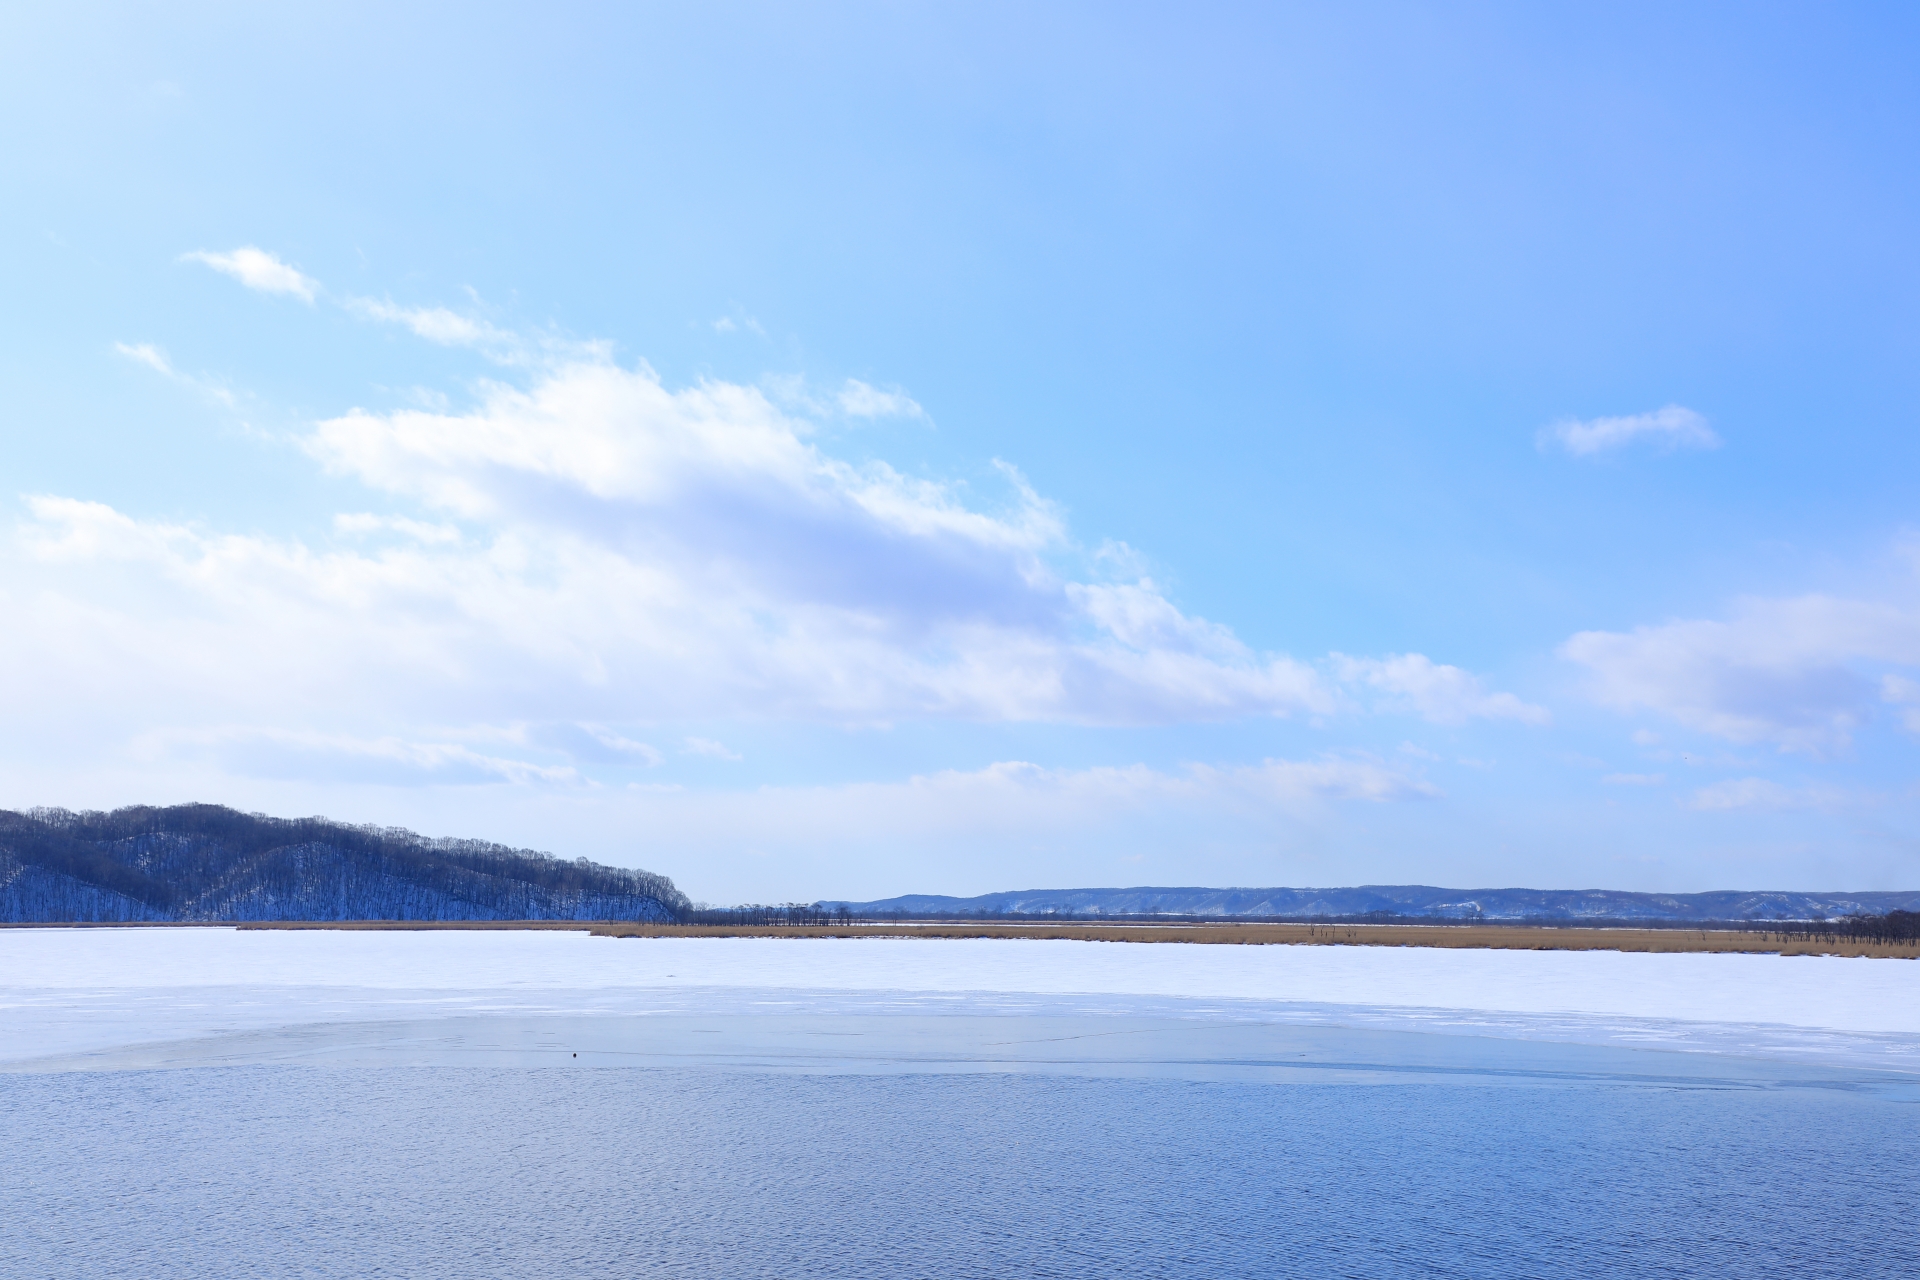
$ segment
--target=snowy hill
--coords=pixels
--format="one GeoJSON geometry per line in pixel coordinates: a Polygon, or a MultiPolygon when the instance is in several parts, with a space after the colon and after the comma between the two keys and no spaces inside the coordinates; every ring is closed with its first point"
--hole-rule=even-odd
{"type": "Polygon", "coordinates": [[[275,819],[209,804],[75,814],[66,810],[0,811],[0,922],[129,922],[389,919],[430,920],[576,919],[665,920],[685,911],[688,902],[667,877],[475,841],[429,839],[401,829],[354,826],[321,819],[275,819]]]}

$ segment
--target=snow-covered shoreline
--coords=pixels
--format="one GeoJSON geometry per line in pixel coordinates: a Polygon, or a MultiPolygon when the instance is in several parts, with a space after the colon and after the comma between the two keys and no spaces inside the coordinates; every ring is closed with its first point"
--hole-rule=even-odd
{"type": "Polygon", "coordinates": [[[1463,950],[1425,948],[1147,945],[1039,940],[853,939],[608,939],[548,931],[253,931],[165,928],[0,930],[0,1062],[262,1028],[485,1013],[630,1015],[721,1005],[741,1017],[756,1009],[982,1011],[1072,1007],[1084,1012],[1285,1019],[1513,1038],[1655,1043],[1725,1052],[1834,1054],[1920,1070],[1920,965],[1896,961],[1755,955],[1463,950]]]}

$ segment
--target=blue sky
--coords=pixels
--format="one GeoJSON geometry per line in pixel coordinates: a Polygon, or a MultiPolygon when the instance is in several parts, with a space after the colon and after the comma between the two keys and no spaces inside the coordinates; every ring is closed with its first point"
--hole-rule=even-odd
{"type": "Polygon", "coordinates": [[[1901,6],[408,6],[28,6],[0,42],[0,230],[5,740],[0,805],[203,801],[484,837],[655,868],[713,902],[1121,883],[1907,888],[1920,879],[1920,533],[1914,514],[1920,315],[1917,20],[1901,6]]]}

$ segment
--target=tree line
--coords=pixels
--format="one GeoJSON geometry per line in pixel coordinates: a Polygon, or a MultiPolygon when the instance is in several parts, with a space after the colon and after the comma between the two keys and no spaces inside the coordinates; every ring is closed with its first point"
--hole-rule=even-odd
{"type": "Polygon", "coordinates": [[[1768,922],[1763,926],[1765,931],[1790,940],[1833,943],[1844,941],[1885,945],[1920,944],[1920,913],[1895,909],[1882,914],[1855,913],[1829,920],[1793,922],[1768,922]]]}
{"type": "Polygon", "coordinates": [[[677,918],[679,923],[736,927],[824,927],[849,925],[858,922],[849,907],[844,904],[830,905],[817,902],[809,904],[789,903],[774,905],[750,904],[730,907],[696,906],[682,911],[677,918]]]}

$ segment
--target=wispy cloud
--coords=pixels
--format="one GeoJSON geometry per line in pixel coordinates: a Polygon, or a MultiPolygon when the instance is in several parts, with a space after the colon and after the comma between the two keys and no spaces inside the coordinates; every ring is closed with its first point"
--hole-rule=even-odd
{"type": "Polygon", "coordinates": [[[465,786],[506,783],[525,785],[577,785],[581,780],[574,769],[485,754],[460,743],[417,741],[391,736],[374,738],[248,726],[221,729],[150,734],[139,744],[144,753],[165,757],[208,757],[234,776],[410,786],[423,784],[465,786]]]}
{"type": "Polygon", "coordinates": [[[341,513],[335,515],[333,522],[337,532],[350,535],[365,535],[385,532],[397,534],[430,545],[452,544],[461,541],[461,533],[456,525],[421,521],[405,517],[367,513],[341,513]]]}
{"type": "Polygon", "coordinates": [[[436,345],[474,350],[493,363],[510,367],[559,367],[573,362],[605,360],[609,344],[574,339],[552,333],[528,333],[496,325],[483,317],[464,313],[442,306],[402,306],[387,300],[351,297],[342,300],[341,307],[362,319],[401,326],[418,337],[436,345]]]}
{"type": "Polygon", "coordinates": [[[563,754],[579,765],[653,768],[663,763],[665,756],[659,749],[648,743],[628,736],[612,726],[592,721],[557,721],[518,726],[506,735],[508,739],[563,754]]]}
{"type": "Polygon", "coordinates": [[[1844,808],[1852,798],[1836,788],[1818,786],[1794,788],[1761,777],[1744,777],[1724,781],[1701,788],[1694,793],[1690,802],[1691,808],[1707,811],[1817,809],[1844,808]]]}
{"type": "Polygon", "coordinates": [[[726,807],[774,832],[834,831],[848,839],[847,815],[858,815],[865,839],[951,841],[1017,833],[1023,836],[1095,832],[1108,841],[1116,825],[1148,820],[1176,822],[1184,830],[1215,828],[1223,821],[1294,823],[1334,806],[1421,803],[1440,798],[1439,790],[1423,780],[1372,759],[1335,756],[1317,759],[1271,759],[1239,767],[1192,764],[1171,771],[1139,765],[1054,769],[1023,761],[1002,761],[977,770],[943,770],[902,780],[821,787],[760,788],[749,798],[727,796],[726,807]]]}
{"type": "Polygon", "coordinates": [[[145,366],[170,379],[174,379],[182,376],[177,373],[164,353],[151,344],[136,344],[114,343],[115,350],[125,357],[145,366]]]}
{"type": "Polygon", "coordinates": [[[1881,701],[1901,708],[1902,721],[1909,730],[1920,733],[1920,682],[1896,675],[1885,675],[1881,682],[1881,701]]]}
{"type": "Polygon", "coordinates": [[[848,379],[837,396],[838,408],[848,416],[872,419],[892,417],[921,418],[925,416],[922,406],[899,390],[882,390],[855,379],[848,379]]]}
{"type": "Polygon", "coordinates": [[[577,727],[592,739],[604,750],[618,757],[644,764],[649,767],[655,767],[664,762],[664,754],[650,744],[627,737],[606,726],[592,723],[583,723],[577,727]]]}
{"type": "Polygon", "coordinates": [[[1601,781],[1604,785],[1625,786],[1663,786],[1667,779],[1664,774],[1626,773],[1612,773],[1602,776],[1601,781]]]}
{"type": "Polygon", "coordinates": [[[1409,710],[1436,724],[1458,724],[1474,718],[1513,720],[1541,726],[1552,720],[1547,708],[1525,702],[1510,692],[1489,692],[1478,678],[1458,667],[1436,663],[1423,654],[1409,653],[1378,659],[1333,655],[1334,668],[1341,680],[1378,691],[1392,708],[1409,710]]]}
{"type": "Polygon", "coordinates": [[[820,420],[845,419],[876,420],[890,418],[929,420],[922,406],[903,390],[878,388],[857,379],[847,378],[838,390],[828,391],[814,387],[801,375],[768,375],[762,382],[763,390],[782,408],[805,417],[820,420]]]}
{"type": "Polygon", "coordinates": [[[1640,414],[1582,420],[1562,420],[1542,429],[1537,438],[1541,446],[1556,445],[1572,456],[1589,457],[1621,448],[1637,441],[1645,441],[1662,450],[1681,448],[1716,449],[1722,442],[1701,414],[1678,405],[1669,405],[1654,411],[1640,414]]]}
{"type": "Polygon", "coordinates": [[[349,309],[367,318],[383,322],[400,324],[425,340],[447,346],[518,345],[517,337],[497,328],[486,321],[462,315],[444,307],[402,307],[386,301],[357,298],[348,303],[349,309]]]}
{"type": "Polygon", "coordinates": [[[696,737],[689,737],[684,739],[682,754],[706,757],[731,762],[741,762],[745,756],[731,750],[722,743],[711,739],[696,737]]]}
{"type": "MultiPolygon", "coordinates": [[[[423,340],[442,346],[472,349],[501,365],[526,366],[605,358],[607,344],[571,340],[551,333],[529,334],[497,325],[484,317],[441,306],[407,306],[387,299],[336,295],[335,302],[347,312],[364,320],[401,326],[423,340]]],[[[195,251],[181,255],[180,260],[200,263],[230,276],[257,291],[295,296],[310,304],[325,292],[321,284],[265,250],[250,246],[226,252],[195,251]]]]}
{"type": "Polygon", "coordinates": [[[151,344],[129,344],[116,342],[113,347],[120,355],[155,372],[179,385],[189,388],[228,408],[237,407],[237,398],[230,389],[207,379],[184,373],[175,368],[163,351],[151,344]]]}
{"type": "Polygon", "coordinates": [[[524,365],[539,347],[516,332],[500,328],[481,318],[462,314],[445,307],[407,307],[383,300],[356,297],[345,300],[342,305],[351,313],[368,320],[404,327],[419,338],[437,345],[475,349],[499,363],[524,365]]]}
{"type": "Polygon", "coordinates": [[[181,255],[181,261],[198,262],[235,279],[249,289],[269,293],[294,296],[311,305],[321,290],[320,284],[270,253],[252,245],[225,252],[195,251],[181,255]]]}
{"type": "Polygon", "coordinates": [[[1789,750],[1816,751],[1842,745],[1871,714],[1876,700],[1900,704],[1908,683],[1899,674],[1881,678],[1877,700],[1875,682],[1858,664],[1920,665],[1920,608],[1898,603],[1851,600],[1812,595],[1788,599],[1752,599],[1740,602],[1726,620],[1689,620],[1639,627],[1630,632],[1589,631],[1576,634],[1561,646],[1560,655],[1588,669],[1596,700],[1624,711],[1651,709],[1690,727],[1737,742],[1767,742],[1789,750]]]}

